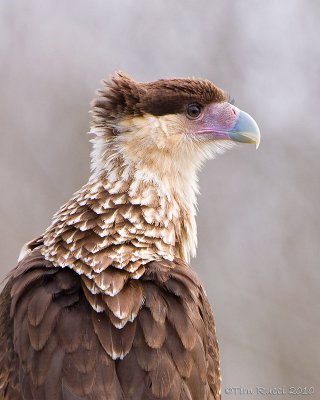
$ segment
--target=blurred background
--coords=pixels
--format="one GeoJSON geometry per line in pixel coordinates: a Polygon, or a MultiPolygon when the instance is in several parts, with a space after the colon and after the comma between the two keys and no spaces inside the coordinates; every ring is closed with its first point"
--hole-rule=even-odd
{"type": "MultiPolygon", "coordinates": [[[[316,0],[241,0],[158,1],[50,0],[2,0],[0,28],[0,106],[1,248],[0,268],[2,278],[15,264],[21,245],[41,233],[50,222],[52,214],[88,179],[90,146],[88,142],[89,104],[101,79],[119,69],[141,81],[170,77],[194,76],[208,78],[230,93],[238,106],[252,115],[261,127],[262,141],[258,152],[251,146],[240,146],[208,163],[201,173],[198,222],[199,238],[198,256],[192,263],[205,283],[206,290],[214,309],[221,352],[224,398],[254,399],[269,396],[240,394],[238,389],[227,395],[228,388],[255,389],[259,386],[267,388],[314,387],[315,393],[306,398],[320,398],[320,275],[319,271],[320,247],[320,173],[319,106],[320,78],[320,2],[316,0]]],[[[293,398],[288,395],[279,395],[280,399],[293,398]]]]}

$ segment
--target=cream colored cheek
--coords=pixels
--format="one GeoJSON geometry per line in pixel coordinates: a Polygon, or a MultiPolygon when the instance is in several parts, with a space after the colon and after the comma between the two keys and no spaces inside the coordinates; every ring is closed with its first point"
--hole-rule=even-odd
{"type": "Polygon", "coordinates": [[[161,126],[163,130],[167,133],[168,137],[176,134],[183,134],[187,129],[187,125],[185,119],[186,118],[181,115],[168,115],[160,117],[159,118],[160,126],[161,126]]]}
{"type": "Polygon", "coordinates": [[[171,148],[178,145],[183,142],[187,139],[186,135],[188,131],[188,127],[183,117],[179,115],[168,115],[166,116],[158,117],[159,121],[160,129],[163,134],[163,139],[162,144],[167,146],[171,148]]]}
{"type": "Polygon", "coordinates": [[[188,129],[182,116],[178,115],[169,115],[157,117],[150,115],[146,115],[142,117],[137,117],[127,120],[122,121],[120,125],[125,130],[130,129],[130,131],[122,134],[122,141],[124,146],[128,151],[141,153],[142,150],[169,149],[174,148],[186,139],[185,133],[188,129]]]}

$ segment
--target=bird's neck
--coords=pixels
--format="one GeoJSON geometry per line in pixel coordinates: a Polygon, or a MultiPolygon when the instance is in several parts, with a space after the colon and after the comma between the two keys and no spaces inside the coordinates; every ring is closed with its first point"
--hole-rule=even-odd
{"type": "Polygon", "coordinates": [[[147,162],[137,164],[125,162],[121,158],[116,160],[105,170],[90,180],[91,184],[97,185],[101,182],[105,182],[104,188],[112,196],[118,194],[124,194],[123,202],[126,206],[131,205],[130,211],[126,215],[127,221],[135,226],[129,239],[134,241],[136,233],[142,235],[141,242],[145,240],[145,248],[150,250],[150,259],[179,257],[188,262],[191,256],[195,256],[196,246],[196,227],[195,218],[197,185],[196,174],[191,172],[190,167],[184,168],[184,173],[166,169],[162,171],[155,169],[147,162]],[[138,222],[131,219],[130,212],[139,215],[138,222]]]}
{"type": "Polygon", "coordinates": [[[117,158],[105,171],[93,176],[86,185],[82,188],[58,211],[52,224],[44,234],[44,245],[42,252],[47,259],[62,267],[67,266],[91,278],[93,273],[99,273],[109,265],[127,271],[137,278],[144,272],[144,265],[151,261],[162,259],[172,260],[177,257],[189,262],[190,255],[194,255],[196,246],[195,202],[196,182],[189,182],[196,177],[168,173],[161,176],[151,169],[127,165],[117,158]]]}

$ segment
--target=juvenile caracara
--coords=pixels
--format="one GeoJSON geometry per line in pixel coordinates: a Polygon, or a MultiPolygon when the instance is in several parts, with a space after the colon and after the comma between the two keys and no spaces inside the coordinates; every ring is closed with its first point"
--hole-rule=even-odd
{"type": "Polygon", "coordinates": [[[259,144],[259,130],[252,117],[227,102],[226,94],[209,81],[196,79],[174,79],[145,83],[139,83],[119,72],[107,82],[92,106],[93,121],[91,131],[93,135],[92,172],[90,179],[56,214],[52,223],[43,234],[23,247],[17,267],[11,272],[0,298],[0,400],[121,400],[136,399],[199,400],[220,398],[219,356],[212,311],[200,282],[188,264],[190,256],[195,254],[196,242],[195,208],[197,189],[197,172],[204,160],[231,147],[234,141],[259,144]]]}

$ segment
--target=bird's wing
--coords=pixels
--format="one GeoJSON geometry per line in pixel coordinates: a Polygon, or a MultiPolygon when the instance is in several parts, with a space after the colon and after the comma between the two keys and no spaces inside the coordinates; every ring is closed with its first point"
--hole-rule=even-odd
{"type": "MultiPolygon", "coordinates": [[[[150,289],[145,291],[145,307],[149,309],[154,321],[161,321],[162,313],[166,313],[166,336],[161,351],[175,367],[172,373],[176,385],[181,397],[172,397],[172,399],[197,399],[216,400],[220,399],[220,385],[219,352],[215,334],[215,327],[211,309],[204,291],[194,271],[181,260],[175,260],[174,268],[170,272],[158,262],[151,263],[147,269],[144,279],[151,277],[150,289]],[[175,376],[174,370],[178,371],[175,376]]],[[[144,354],[147,354],[150,348],[146,339],[144,354]]],[[[149,329],[147,324],[145,330],[149,329]]]]}
{"type": "Polygon", "coordinates": [[[17,355],[14,351],[13,344],[13,322],[10,317],[10,308],[11,298],[10,293],[12,285],[12,280],[10,280],[5,287],[0,295],[0,400],[23,400],[20,395],[19,376],[19,361],[17,355]]]}
{"type": "MultiPolygon", "coordinates": [[[[191,269],[178,261],[169,267],[167,262],[154,262],[149,264],[144,276],[140,278],[143,290],[144,302],[136,318],[120,329],[116,328],[109,317],[108,310],[96,313],[85,296],[80,276],[68,268],[57,268],[44,258],[36,248],[20,262],[12,274],[5,298],[4,320],[10,321],[9,305],[14,326],[2,322],[0,336],[0,347],[9,345],[11,354],[16,360],[0,360],[1,372],[6,364],[17,373],[12,378],[8,375],[0,380],[1,384],[6,381],[9,388],[16,386],[19,393],[14,399],[40,400],[165,399],[217,399],[216,380],[207,372],[217,358],[210,334],[208,336],[207,310],[203,300],[203,293],[191,269]]],[[[11,399],[4,396],[0,399],[11,399]]]]}
{"type": "MultiPolygon", "coordinates": [[[[122,391],[115,370],[115,363],[105,352],[94,329],[93,314],[95,313],[83,295],[80,277],[70,269],[57,268],[43,258],[39,251],[35,250],[22,260],[12,274],[11,305],[11,313],[14,323],[14,332],[13,337],[14,349],[19,359],[20,392],[24,400],[58,400],[95,399],[122,399],[122,391]]],[[[129,328],[120,331],[117,340],[121,341],[129,328]]],[[[115,331],[110,334],[110,340],[114,339],[115,331]]]]}
{"type": "Polygon", "coordinates": [[[208,381],[212,395],[214,399],[219,399],[221,396],[221,376],[220,367],[219,348],[217,340],[216,331],[213,315],[213,312],[209,302],[206,294],[202,287],[200,297],[201,306],[200,307],[203,313],[203,318],[204,322],[207,341],[207,371],[208,381]]]}

